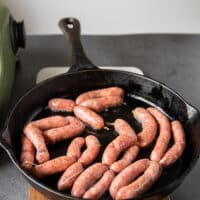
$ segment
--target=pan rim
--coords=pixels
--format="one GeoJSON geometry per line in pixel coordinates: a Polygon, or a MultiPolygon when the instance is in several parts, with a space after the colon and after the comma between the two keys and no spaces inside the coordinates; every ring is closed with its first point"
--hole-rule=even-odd
{"type": "Polygon", "coordinates": [[[154,83],[162,85],[167,90],[175,95],[189,107],[200,114],[200,111],[194,106],[186,100],[185,99],[183,96],[170,87],[163,83],[146,75],[142,75],[132,72],[125,71],[121,70],[107,69],[94,69],[92,70],[87,70],[75,72],[69,72],[52,77],[42,81],[39,83],[35,85],[26,91],[24,95],[21,96],[12,109],[5,123],[7,128],[8,123],[10,120],[10,119],[18,105],[20,104],[22,100],[36,89],[54,80],[63,76],[65,76],[77,74],[78,75],[83,73],[92,72],[100,72],[98,71],[105,72],[114,72],[123,73],[136,76],[137,77],[150,81],[154,83]]]}

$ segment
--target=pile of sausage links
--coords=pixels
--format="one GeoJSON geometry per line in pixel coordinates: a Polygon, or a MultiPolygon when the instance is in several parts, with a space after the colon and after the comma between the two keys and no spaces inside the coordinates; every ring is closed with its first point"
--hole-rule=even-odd
{"type": "Polygon", "coordinates": [[[150,189],[154,183],[158,180],[162,173],[163,168],[167,167],[175,163],[182,154],[185,147],[185,134],[181,123],[177,120],[170,122],[166,116],[160,111],[153,107],[146,108],[138,107],[132,110],[133,116],[142,125],[142,130],[137,134],[131,126],[123,119],[118,118],[112,124],[118,136],[108,144],[103,153],[101,162],[93,163],[100,151],[101,145],[97,137],[91,134],[85,137],[80,136],[84,131],[86,126],[89,126],[96,130],[104,129],[104,120],[99,113],[109,108],[121,105],[124,100],[124,89],[117,87],[111,87],[91,91],[80,94],[75,100],[60,98],[49,99],[48,106],[52,111],[74,112],[74,116],[66,116],[56,115],[29,122],[24,128],[22,139],[22,147],[20,157],[21,168],[30,171],[36,178],[42,178],[56,174],[62,173],[57,185],[58,191],[71,191],[71,195],[76,197],[90,199],[98,199],[108,190],[113,199],[133,199],[137,197],[150,189]],[[50,156],[48,150],[48,144],[54,144],[57,142],[69,139],[74,138],[68,146],[65,155],[60,156],[50,160],[50,156]],[[148,147],[156,139],[155,145],[151,153],[149,158],[135,160],[141,149],[148,147]],[[173,141],[173,144],[169,147],[169,141],[173,141]]]}

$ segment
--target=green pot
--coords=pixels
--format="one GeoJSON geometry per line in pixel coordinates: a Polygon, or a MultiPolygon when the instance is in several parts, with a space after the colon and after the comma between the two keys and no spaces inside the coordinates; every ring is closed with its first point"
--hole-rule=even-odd
{"type": "Polygon", "coordinates": [[[16,54],[18,47],[23,47],[25,46],[23,22],[17,23],[10,14],[8,8],[4,7],[0,7],[0,127],[2,127],[6,116],[6,112],[8,107],[9,101],[9,97],[10,97],[13,85],[15,72],[16,58],[15,54],[16,54]]]}

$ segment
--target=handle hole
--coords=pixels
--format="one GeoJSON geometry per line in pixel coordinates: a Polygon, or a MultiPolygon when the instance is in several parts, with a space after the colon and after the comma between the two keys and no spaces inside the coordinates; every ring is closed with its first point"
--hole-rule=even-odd
{"type": "Polygon", "coordinates": [[[74,28],[74,24],[69,22],[68,22],[67,26],[69,29],[73,29],[74,28]]]}

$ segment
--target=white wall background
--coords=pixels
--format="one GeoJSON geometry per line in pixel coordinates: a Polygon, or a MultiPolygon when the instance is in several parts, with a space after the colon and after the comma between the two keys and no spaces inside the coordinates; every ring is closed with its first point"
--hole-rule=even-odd
{"type": "Polygon", "coordinates": [[[13,16],[18,20],[25,20],[26,32],[29,34],[50,34],[61,33],[57,25],[58,20],[64,17],[71,16],[76,17],[81,20],[83,34],[110,34],[133,33],[200,33],[200,0],[31,0],[0,0],[0,5],[6,5],[10,10],[13,16]]]}

